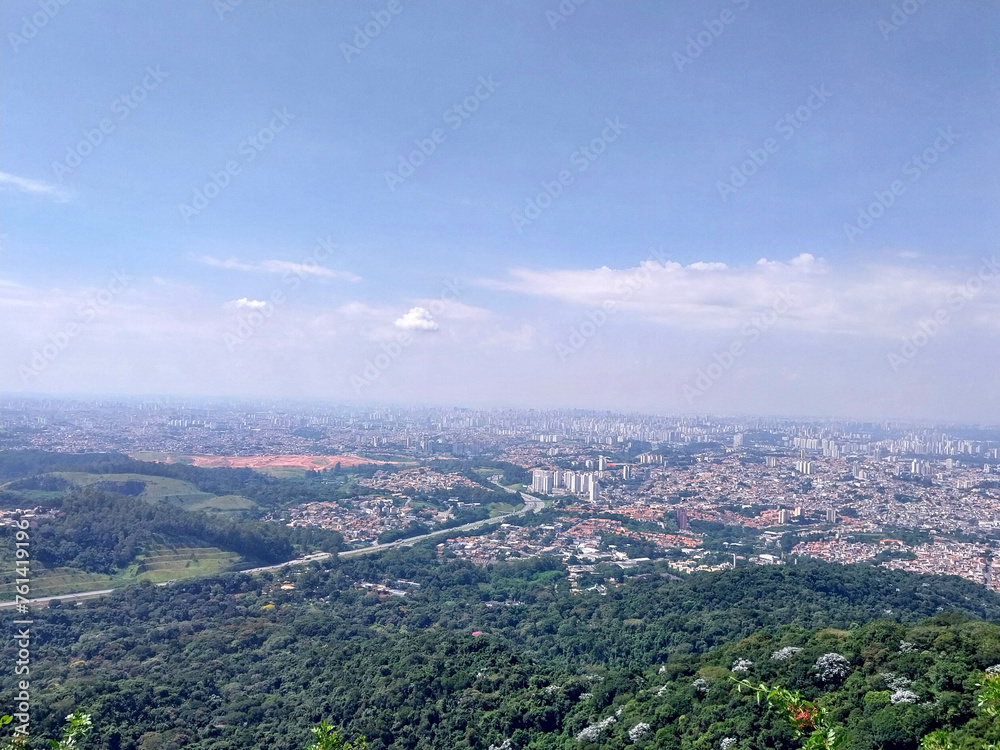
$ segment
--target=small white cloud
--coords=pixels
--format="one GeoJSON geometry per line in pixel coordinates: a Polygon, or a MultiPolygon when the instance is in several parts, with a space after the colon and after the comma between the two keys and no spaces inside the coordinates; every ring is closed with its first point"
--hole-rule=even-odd
{"type": "Polygon", "coordinates": [[[689,265],[688,268],[698,271],[723,271],[728,269],[727,263],[719,262],[695,262],[689,265]]]}
{"type": "Polygon", "coordinates": [[[238,308],[261,309],[266,308],[268,304],[268,301],[248,299],[244,297],[233,301],[231,304],[238,308]]]}
{"type": "Polygon", "coordinates": [[[234,257],[222,259],[206,255],[196,257],[197,261],[211,267],[248,272],[259,272],[277,274],[292,274],[300,277],[311,276],[325,278],[335,278],[355,282],[360,281],[361,277],[349,272],[330,269],[317,263],[300,263],[289,261],[271,259],[257,262],[246,262],[234,257]]]}
{"type": "Polygon", "coordinates": [[[68,201],[69,193],[59,186],[39,180],[21,177],[0,171],[0,189],[10,190],[48,197],[58,201],[68,201]]]}
{"type": "Polygon", "coordinates": [[[394,326],[407,330],[437,331],[440,327],[433,318],[428,310],[422,307],[413,307],[405,314],[400,318],[395,321],[394,326]]]}

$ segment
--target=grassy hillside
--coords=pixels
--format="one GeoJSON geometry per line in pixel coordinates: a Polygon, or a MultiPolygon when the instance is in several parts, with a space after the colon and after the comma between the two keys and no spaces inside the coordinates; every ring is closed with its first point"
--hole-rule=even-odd
{"type": "MultiPolygon", "coordinates": [[[[209,546],[189,546],[165,542],[150,544],[146,551],[136,555],[128,565],[111,575],[86,571],[78,567],[57,566],[49,567],[37,562],[31,566],[31,599],[61,594],[91,591],[118,587],[146,580],[157,583],[217,574],[233,568],[244,560],[238,554],[209,546]]],[[[4,545],[0,550],[0,601],[11,601],[14,597],[14,562],[9,550],[4,545]]]]}
{"type": "Polygon", "coordinates": [[[127,483],[141,483],[145,486],[138,497],[153,502],[163,502],[190,510],[197,510],[209,512],[226,512],[252,510],[258,507],[253,501],[236,495],[226,495],[218,496],[211,493],[201,491],[192,483],[180,479],[143,474],[126,473],[120,474],[105,474],[82,472],[53,472],[52,476],[62,477],[76,486],[86,486],[99,485],[111,488],[123,486],[127,483]]]}

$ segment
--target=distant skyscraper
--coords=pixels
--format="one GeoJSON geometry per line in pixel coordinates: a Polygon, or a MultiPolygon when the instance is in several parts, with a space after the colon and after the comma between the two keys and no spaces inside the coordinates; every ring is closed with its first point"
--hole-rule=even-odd
{"type": "Polygon", "coordinates": [[[686,530],[689,525],[689,519],[686,510],[682,508],[678,508],[676,512],[677,523],[680,530],[686,530]]]}
{"type": "Polygon", "coordinates": [[[736,433],[733,438],[733,446],[738,447],[742,446],[744,441],[744,435],[741,433],[736,433]]]}
{"type": "Polygon", "coordinates": [[[607,461],[606,457],[602,455],[598,457],[598,463],[597,465],[598,471],[605,471],[607,468],[607,461]]]}
{"type": "Polygon", "coordinates": [[[589,501],[593,503],[597,502],[600,498],[600,490],[599,483],[592,478],[589,489],[589,501]]]}
{"type": "Polygon", "coordinates": [[[765,460],[767,468],[776,468],[778,464],[778,459],[775,457],[767,457],[765,460]]]}
{"type": "Polygon", "coordinates": [[[826,519],[827,522],[832,524],[837,522],[837,513],[836,509],[827,509],[825,513],[826,519]]]}
{"type": "Polygon", "coordinates": [[[627,464],[622,467],[622,476],[623,480],[630,480],[632,476],[632,470],[630,465],[627,464]]]}
{"type": "Polygon", "coordinates": [[[791,522],[791,512],[785,509],[781,509],[778,513],[778,520],[779,524],[787,524],[791,522]]]}

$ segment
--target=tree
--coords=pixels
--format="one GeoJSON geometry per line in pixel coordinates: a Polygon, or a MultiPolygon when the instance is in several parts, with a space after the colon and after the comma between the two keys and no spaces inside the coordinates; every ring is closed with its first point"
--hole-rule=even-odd
{"type": "MultiPolygon", "coordinates": [[[[66,726],[61,740],[49,740],[50,747],[54,750],[68,750],[79,746],[89,734],[92,728],[92,724],[90,716],[78,710],[66,717],[66,726]]],[[[26,735],[16,734],[11,738],[5,738],[0,745],[0,750],[12,750],[29,747],[29,741],[26,735]]],[[[7,725],[13,721],[13,717],[8,714],[0,718],[0,726],[7,725]]]]}
{"type": "Polygon", "coordinates": [[[362,736],[354,742],[344,742],[338,731],[324,720],[318,725],[312,729],[316,742],[309,746],[306,750],[367,750],[368,746],[366,738],[362,736]]]}

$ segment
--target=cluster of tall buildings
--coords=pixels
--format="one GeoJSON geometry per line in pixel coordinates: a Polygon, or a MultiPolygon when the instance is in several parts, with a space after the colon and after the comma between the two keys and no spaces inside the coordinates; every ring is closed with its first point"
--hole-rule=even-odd
{"type": "Polygon", "coordinates": [[[590,502],[596,502],[600,497],[600,485],[595,472],[576,472],[568,470],[551,470],[535,469],[532,473],[532,491],[544,494],[552,494],[557,489],[562,489],[572,494],[587,498],[590,502]]]}
{"type": "MultiPolygon", "coordinates": [[[[801,506],[795,506],[794,509],[779,509],[778,514],[778,523],[783,525],[786,524],[802,522],[805,518],[805,512],[801,506]]],[[[834,524],[838,522],[838,514],[836,509],[830,508],[823,511],[823,518],[827,523],[834,524]]]]}

